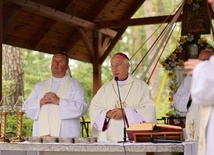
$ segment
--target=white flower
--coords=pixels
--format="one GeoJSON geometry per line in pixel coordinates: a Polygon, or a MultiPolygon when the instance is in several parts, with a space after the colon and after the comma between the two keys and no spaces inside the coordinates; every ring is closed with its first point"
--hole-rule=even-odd
{"type": "Polygon", "coordinates": [[[181,53],[183,51],[183,47],[180,45],[176,48],[175,52],[177,53],[181,53]]]}

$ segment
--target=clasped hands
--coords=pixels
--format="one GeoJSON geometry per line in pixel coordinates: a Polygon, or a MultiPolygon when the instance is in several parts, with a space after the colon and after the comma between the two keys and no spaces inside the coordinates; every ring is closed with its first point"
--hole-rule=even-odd
{"type": "Polygon", "coordinates": [[[117,109],[110,110],[107,112],[106,117],[109,117],[107,118],[118,120],[123,119],[123,113],[125,116],[125,113],[123,109],[121,111],[121,108],[115,108],[117,109]]]}
{"type": "Polygon", "coordinates": [[[59,105],[59,100],[60,100],[58,96],[54,93],[53,92],[50,92],[46,93],[40,101],[40,106],[50,103],[56,104],[59,105]]]}

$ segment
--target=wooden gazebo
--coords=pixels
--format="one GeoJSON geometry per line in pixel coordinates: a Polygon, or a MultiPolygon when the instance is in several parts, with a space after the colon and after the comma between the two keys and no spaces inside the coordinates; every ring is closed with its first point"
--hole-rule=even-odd
{"type": "MultiPolygon", "coordinates": [[[[62,0],[0,0],[0,30],[1,34],[0,37],[1,47],[0,64],[2,64],[2,44],[6,44],[52,54],[59,51],[63,51],[67,53],[70,58],[93,64],[93,94],[97,91],[101,85],[101,65],[122,36],[128,26],[154,24],[165,22],[169,22],[173,17],[173,15],[169,16],[148,17],[137,19],[130,19],[134,14],[143,4],[146,0],[62,0]]],[[[0,84],[0,91],[2,90],[1,81],[0,84]]],[[[0,67],[0,75],[2,73],[2,69],[0,67]]],[[[181,21],[182,14],[179,19],[181,21]]]]}

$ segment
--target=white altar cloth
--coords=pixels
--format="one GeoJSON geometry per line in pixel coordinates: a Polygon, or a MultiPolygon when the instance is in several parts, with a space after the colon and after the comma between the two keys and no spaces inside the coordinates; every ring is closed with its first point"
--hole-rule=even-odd
{"type": "Polygon", "coordinates": [[[73,144],[73,143],[68,144],[58,143],[37,143],[24,142],[20,143],[0,143],[0,155],[55,155],[68,155],[66,154],[74,155],[78,154],[79,155],[90,155],[98,153],[102,155],[110,155],[113,153],[119,155],[123,155],[125,150],[127,155],[138,154],[146,154],[146,152],[155,152],[155,155],[158,154],[164,154],[174,152],[183,152],[184,155],[197,155],[197,142],[193,142],[173,143],[155,143],[157,144],[151,143],[106,143],[77,143],[73,144]]]}

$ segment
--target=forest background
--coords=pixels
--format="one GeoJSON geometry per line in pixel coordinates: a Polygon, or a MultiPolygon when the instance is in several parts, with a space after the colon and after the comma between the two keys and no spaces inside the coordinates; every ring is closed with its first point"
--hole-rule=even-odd
{"type": "MultiPolygon", "coordinates": [[[[48,78],[51,76],[51,72],[50,67],[52,55],[36,51],[3,45],[3,73],[2,77],[3,81],[3,96],[7,96],[11,106],[13,106],[19,96],[24,96],[24,100],[26,100],[36,83],[48,78]]],[[[166,24],[158,25],[133,26],[128,28],[113,50],[102,65],[102,83],[109,81],[112,77],[109,63],[111,56],[117,52],[125,52],[130,57],[134,56],[131,60],[131,72],[138,64],[159,35],[166,24]]],[[[146,82],[152,73],[152,77],[149,81],[149,86],[156,105],[157,118],[161,118],[165,116],[171,106],[171,102],[169,102],[169,79],[167,77],[167,73],[162,66],[158,63],[156,68],[153,73],[154,63],[145,78],[142,79],[146,82]]],[[[147,0],[144,4],[133,17],[134,18],[153,16],[158,16],[170,14],[175,12],[175,9],[182,0],[147,0]]],[[[92,90],[93,80],[92,65],[90,64],[70,59],[70,68],[72,77],[80,81],[83,87],[89,104],[93,96],[92,90]]],[[[178,23],[172,34],[164,51],[162,58],[167,57],[175,48],[180,35],[181,24],[178,23]]],[[[149,54],[147,58],[142,62],[133,74],[138,77],[141,78],[147,67],[155,52],[149,54]]],[[[16,126],[16,115],[9,115],[7,121],[7,128],[8,136],[11,137],[15,136],[16,126]]],[[[25,117],[23,118],[23,136],[31,136],[32,132],[32,125],[33,121],[25,117]]],[[[83,116],[86,121],[90,122],[88,112],[83,116]]],[[[157,47],[153,47],[153,51],[157,51],[157,47]]]]}

